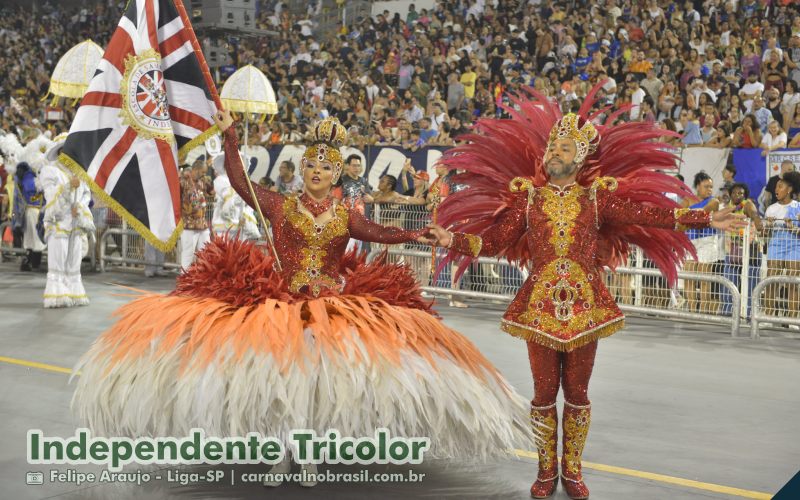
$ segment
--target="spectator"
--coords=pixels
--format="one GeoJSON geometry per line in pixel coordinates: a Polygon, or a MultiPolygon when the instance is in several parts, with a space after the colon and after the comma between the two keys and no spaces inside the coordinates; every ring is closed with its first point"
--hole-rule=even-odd
{"type": "MultiPolygon", "coordinates": [[[[789,81],[800,84],[800,32],[794,31],[789,40],[788,48],[784,53],[784,58],[789,70],[789,81]]],[[[794,19],[794,24],[800,27],[800,16],[796,16],[794,19]]]]}
{"type": "Polygon", "coordinates": [[[761,96],[764,90],[764,84],[758,81],[758,72],[749,72],[746,83],[743,85],[739,91],[739,95],[743,102],[746,111],[749,112],[752,110],[754,98],[761,96]]]}
{"type": "Polygon", "coordinates": [[[737,148],[753,148],[760,147],[762,139],[762,135],[756,118],[753,114],[747,114],[742,121],[742,126],[735,131],[733,141],[733,146],[737,148]]]}
{"type": "Polygon", "coordinates": [[[278,193],[285,195],[302,193],[303,189],[303,180],[299,175],[295,175],[295,170],[296,168],[293,162],[289,161],[283,161],[279,167],[279,174],[276,186],[275,186],[278,193]]]}
{"type": "Polygon", "coordinates": [[[442,146],[454,146],[455,142],[451,136],[451,127],[449,122],[445,122],[439,129],[437,135],[432,138],[427,143],[431,145],[442,146]]]}
{"type": "Polygon", "coordinates": [[[641,107],[639,115],[641,121],[649,122],[654,123],[656,118],[654,112],[654,104],[653,100],[650,96],[646,96],[641,103],[641,107]]]}
{"type": "MultiPolygon", "coordinates": [[[[380,178],[377,192],[376,190],[372,195],[375,203],[395,203],[402,204],[421,205],[425,203],[424,197],[410,196],[396,192],[397,182],[397,177],[390,175],[385,175],[380,178]]],[[[405,164],[403,173],[405,176],[406,168],[405,164]]]]}
{"type": "Polygon", "coordinates": [[[465,93],[465,87],[458,79],[457,73],[452,73],[448,76],[447,99],[447,108],[449,113],[452,113],[460,109],[464,102],[466,94],[465,93]]]}
{"type": "Polygon", "coordinates": [[[765,103],[763,97],[756,97],[753,101],[752,115],[756,118],[757,125],[762,134],[766,133],[769,123],[775,120],[770,110],[765,107],[765,103]]]}
{"type": "Polygon", "coordinates": [[[755,45],[753,42],[743,43],[742,50],[742,56],[740,60],[740,64],[743,74],[748,75],[748,83],[755,82],[755,78],[750,79],[750,75],[754,75],[756,78],[760,75],[761,61],[761,57],[755,53],[755,45]]]}
{"type": "MultiPolygon", "coordinates": [[[[741,290],[742,267],[745,255],[745,246],[749,247],[749,274],[746,286],[750,297],[758,281],[761,267],[761,245],[756,236],[763,230],[763,225],[757,209],[750,197],[749,186],[744,183],[733,183],[728,186],[730,205],[734,207],[734,213],[750,218],[749,240],[743,237],[749,233],[741,230],[731,231],[726,234],[727,245],[724,269],[724,275],[741,290]]],[[[732,313],[732,296],[726,289],[723,293],[723,305],[722,314],[728,315],[732,313]]],[[[731,182],[734,174],[729,174],[731,182]]],[[[724,178],[728,169],[723,172],[724,178]]]]}
{"type": "Polygon", "coordinates": [[[774,88],[781,92],[783,91],[786,82],[788,78],[788,69],[786,64],[778,53],[774,51],[770,53],[769,59],[762,65],[762,81],[764,82],[765,90],[774,88]]]}
{"type": "Polygon", "coordinates": [[[477,76],[477,74],[473,71],[471,63],[467,62],[465,66],[464,72],[462,74],[459,82],[463,85],[465,97],[468,100],[472,100],[475,95],[477,76]]]}
{"type": "Polygon", "coordinates": [[[779,59],[783,59],[783,53],[782,49],[777,46],[777,41],[776,37],[772,36],[767,39],[767,47],[762,54],[762,62],[766,62],[775,57],[779,59]]]}
{"type": "Polygon", "coordinates": [[[771,112],[773,119],[783,126],[784,122],[784,116],[781,110],[782,104],[779,91],[774,87],[765,91],[765,95],[766,99],[765,104],[767,109],[771,112]]]}
{"type": "MultiPolygon", "coordinates": [[[[714,229],[704,229],[700,230],[688,230],[687,234],[695,247],[697,258],[685,261],[685,268],[687,272],[705,273],[712,273],[714,263],[720,259],[719,242],[714,229]]],[[[711,292],[711,283],[706,281],[685,280],[685,289],[689,311],[716,314],[716,301],[711,292]]],[[[713,197],[713,181],[707,173],[701,171],[694,177],[695,198],[683,200],[683,206],[694,209],[702,209],[708,212],[714,212],[719,210],[719,201],[713,197]]]]}
{"type": "Polygon", "coordinates": [[[662,88],[657,98],[658,102],[659,120],[672,116],[672,110],[676,103],[676,94],[677,88],[674,81],[669,80],[662,88]]]}
{"type": "MultiPolygon", "coordinates": [[[[667,144],[676,148],[680,148],[683,144],[681,137],[675,137],[673,134],[668,136],[662,136],[661,140],[667,144]]],[[[677,129],[673,120],[668,118],[661,121],[661,127],[668,131],[677,133],[677,129]]]]}
{"type": "Polygon", "coordinates": [[[448,114],[444,110],[444,103],[440,101],[435,101],[431,106],[432,110],[428,119],[430,123],[432,129],[437,130],[444,123],[449,120],[448,114]]]}
{"type": "Polygon", "coordinates": [[[787,145],[787,138],[777,121],[772,121],[768,126],[768,133],[763,136],[761,144],[762,152],[762,156],[767,156],[770,151],[785,148],[787,145]]]}
{"type": "Polygon", "coordinates": [[[633,106],[630,111],[630,119],[633,121],[638,121],[640,114],[640,106],[646,95],[645,91],[639,87],[638,79],[633,75],[629,75],[626,79],[626,84],[630,92],[631,99],[631,103],[633,106]]]}
{"type": "Polygon", "coordinates": [[[390,175],[382,175],[379,181],[378,190],[372,193],[372,197],[375,203],[393,203],[397,202],[397,198],[401,196],[400,194],[395,191],[397,183],[397,177],[390,175]]]}
{"type": "Polygon", "coordinates": [[[415,70],[414,66],[411,62],[411,57],[406,53],[402,58],[402,63],[398,71],[398,88],[402,91],[409,89],[411,85],[415,70]]]}
{"type": "MultiPolygon", "coordinates": [[[[736,130],[740,127],[744,118],[743,112],[739,106],[733,106],[729,108],[726,120],[729,124],[732,130],[736,130]]],[[[738,96],[731,96],[731,100],[738,99],[738,96]]]]}
{"type": "MultiPolygon", "coordinates": [[[[407,158],[404,163],[401,179],[402,180],[403,194],[422,201],[421,205],[425,205],[428,188],[429,174],[425,171],[416,171],[411,163],[410,158],[407,158]],[[409,183],[409,178],[413,178],[413,188],[409,183]]],[[[415,200],[414,204],[418,204],[415,200]]]]}
{"type": "MultiPolygon", "coordinates": [[[[769,239],[767,247],[767,277],[781,275],[800,276],[800,240],[797,236],[800,225],[800,202],[793,198],[800,192],[800,173],[792,171],[783,174],[776,184],[775,193],[775,202],[768,207],[765,214],[765,223],[767,235],[769,239]]],[[[800,288],[796,285],[786,285],[788,304],[787,315],[794,318],[800,317],[798,305],[800,298],[800,288]]],[[[778,302],[780,295],[780,285],[769,285],[765,291],[766,299],[766,313],[770,315],[776,315],[778,311],[778,302]]]]}
{"type": "MultiPolygon", "coordinates": [[[[242,38],[224,55],[225,63],[237,66],[252,63],[264,71],[273,83],[280,113],[272,126],[251,135],[255,144],[266,146],[301,142],[314,118],[330,114],[362,132],[352,135],[356,144],[396,144],[412,141],[411,127],[405,134],[397,128],[401,117],[419,128],[422,115],[431,118],[431,128],[437,130],[457,111],[467,111],[449,133],[468,128],[481,116],[502,116],[503,92],[529,84],[570,110],[593,81],[603,81],[608,104],[632,103],[629,119],[646,119],[644,96],[653,98],[655,119],[679,121],[682,111],[691,108],[708,134],[707,115],[713,113],[717,132],[722,118],[738,131],[746,113],[756,110],[752,100],[764,94],[766,110],[756,114],[763,135],[768,122],[775,118],[794,140],[795,105],[800,101],[795,85],[800,79],[800,3],[762,8],[758,1],[740,0],[736,9],[721,8],[729,1],[689,2],[601,2],[521,2],[489,4],[478,0],[459,5],[440,3],[431,11],[414,9],[394,18],[387,12],[339,27],[331,36],[320,36],[316,25],[320,13],[293,13],[281,3],[259,2],[258,27],[276,32],[269,40],[242,38]],[[768,91],[776,88],[778,101],[768,91]]],[[[52,2],[44,4],[34,17],[27,8],[7,7],[0,23],[0,39],[9,50],[0,57],[0,87],[6,96],[14,96],[13,104],[0,106],[3,130],[27,128],[37,119],[41,127],[64,131],[75,110],[67,106],[62,122],[45,120],[47,100],[39,102],[58,56],[89,35],[103,46],[117,25],[121,5],[88,7],[82,24],[74,9],[52,2]]],[[[209,42],[228,42],[208,35],[209,42]]]]}
{"type": "Polygon", "coordinates": [[[765,189],[764,205],[768,207],[777,201],[776,192],[777,182],[787,173],[796,171],[796,166],[792,161],[784,160],[781,164],[779,174],[773,176],[768,179],[765,189]]]}
{"type": "Polygon", "coordinates": [[[648,94],[653,100],[659,99],[661,92],[665,85],[663,81],[656,77],[655,69],[651,68],[647,71],[647,77],[641,81],[641,86],[648,94]]]}
{"type": "Polygon", "coordinates": [[[423,144],[431,142],[438,134],[438,130],[431,128],[431,119],[425,116],[420,122],[421,129],[419,133],[421,140],[423,144]]]}
{"type": "Polygon", "coordinates": [[[705,145],[709,145],[710,142],[717,137],[717,129],[715,126],[715,118],[713,114],[707,114],[704,120],[704,124],[699,131],[701,131],[702,143],[705,145]]]}
{"type": "Polygon", "coordinates": [[[356,154],[351,154],[345,161],[344,173],[340,180],[342,201],[347,205],[354,207],[363,213],[365,208],[363,203],[371,203],[372,199],[369,194],[371,190],[369,184],[365,178],[361,177],[362,169],[362,164],[361,157],[356,154]]]}
{"type": "Polygon", "coordinates": [[[789,144],[788,145],[789,148],[796,148],[800,147],[800,132],[795,132],[795,133],[790,140],[789,144]]]}
{"type": "Polygon", "coordinates": [[[424,111],[420,105],[417,97],[413,96],[408,103],[406,108],[404,112],[405,119],[410,123],[418,123],[422,119],[424,115],[424,111]]]}
{"type": "Polygon", "coordinates": [[[702,145],[703,141],[698,122],[694,119],[694,111],[690,109],[681,110],[680,117],[680,122],[683,132],[683,136],[682,141],[685,146],[702,145]]]}
{"type": "MultiPolygon", "coordinates": [[[[727,191],[730,191],[735,183],[735,178],[737,171],[736,167],[732,164],[728,164],[723,170],[722,174],[723,180],[723,184],[722,188],[727,191]]],[[[749,198],[749,190],[746,197],[749,198]]]]}
{"type": "Polygon", "coordinates": [[[800,94],[797,90],[797,83],[792,80],[788,80],[785,88],[780,107],[781,114],[784,118],[782,123],[788,130],[788,122],[792,119],[795,112],[795,108],[798,103],[800,103],[800,94]]]}

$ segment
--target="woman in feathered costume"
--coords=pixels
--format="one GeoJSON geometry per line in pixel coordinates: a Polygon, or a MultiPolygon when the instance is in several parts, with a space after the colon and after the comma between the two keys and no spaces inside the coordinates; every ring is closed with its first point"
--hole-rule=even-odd
{"type": "MultiPolygon", "coordinates": [[[[690,194],[682,183],[658,170],[674,168],[676,159],[663,143],[656,142],[665,132],[651,124],[638,122],[606,126],[594,125],[598,116],[609,112],[608,108],[592,112],[597,85],[577,113],[564,115],[544,96],[527,87],[521,95],[510,96],[509,120],[480,119],[473,133],[461,138],[467,142],[447,152],[444,164],[464,172],[455,179],[470,187],[449,197],[439,209],[439,225],[429,226],[439,245],[450,248],[449,259],[461,260],[461,271],[477,256],[501,256],[527,267],[531,272],[502,319],[501,329],[526,341],[536,392],[531,403],[531,421],[547,430],[538,449],[539,472],[530,494],[535,498],[548,498],[554,491],[558,480],[556,395],[561,385],[565,396],[562,425],[563,437],[561,481],[572,499],[588,498],[589,493],[581,477],[581,457],[590,422],[590,405],[587,392],[598,340],[621,329],[624,318],[603,283],[603,265],[614,267],[626,257],[630,244],[639,245],[673,283],[680,261],[694,249],[685,234],[677,230],[686,227],[714,227],[722,230],[744,224],[728,211],[713,214],[700,210],[679,209],[664,193],[690,194]]],[[[629,107],[611,113],[605,123],[613,124],[629,107]]]]}
{"type": "MultiPolygon", "coordinates": [[[[347,132],[336,120],[327,119],[315,126],[316,141],[307,148],[301,166],[306,192],[286,197],[254,185],[257,202],[272,228],[278,260],[261,252],[252,242],[216,237],[197,255],[196,262],[179,277],[176,290],[168,295],[148,294],[119,309],[117,323],[97,340],[79,366],[82,372],[73,404],[95,432],[128,435],[183,435],[194,426],[218,436],[241,436],[252,431],[285,439],[292,429],[338,429],[342,436],[373,436],[376,428],[387,427],[393,436],[426,436],[432,440],[428,456],[481,459],[522,446],[534,446],[535,435],[528,422],[527,405],[475,346],[434,316],[409,267],[344,253],[349,238],[386,244],[428,240],[422,233],[378,225],[332,199],[329,189],[342,172],[341,147],[347,132]]],[[[248,205],[256,206],[243,169],[230,113],[216,117],[225,135],[225,163],[231,184],[248,205]]],[[[272,472],[288,472],[286,460],[272,472]]]]}

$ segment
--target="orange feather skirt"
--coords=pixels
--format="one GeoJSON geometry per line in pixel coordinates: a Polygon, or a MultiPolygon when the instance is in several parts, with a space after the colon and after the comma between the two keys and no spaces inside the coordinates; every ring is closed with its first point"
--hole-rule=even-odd
{"type": "Polygon", "coordinates": [[[215,237],[197,256],[196,262],[178,279],[176,290],[169,295],[142,293],[115,312],[116,323],[98,338],[75,368],[81,372],[73,399],[73,410],[96,435],[147,436],[183,436],[193,428],[203,428],[209,436],[243,436],[253,431],[287,440],[292,429],[338,430],[342,436],[372,436],[377,428],[386,428],[395,436],[431,438],[430,457],[481,459],[535,446],[537,430],[531,426],[528,404],[468,339],[443,324],[430,310],[409,267],[376,259],[367,264],[364,255],[348,254],[341,266],[346,285],[342,291],[328,291],[317,297],[290,293],[282,276],[272,268],[272,259],[251,243],[215,237]]]}

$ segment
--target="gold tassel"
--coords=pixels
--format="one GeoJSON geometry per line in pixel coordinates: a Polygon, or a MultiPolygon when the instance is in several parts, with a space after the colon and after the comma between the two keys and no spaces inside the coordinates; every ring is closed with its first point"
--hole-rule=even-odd
{"type": "Polygon", "coordinates": [[[611,323],[598,328],[592,332],[570,340],[562,341],[554,339],[532,329],[514,325],[505,322],[501,324],[501,329],[513,336],[526,341],[530,341],[560,352],[568,352],[586,345],[596,340],[610,336],[623,328],[625,324],[624,319],[620,319],[611,323]]]}
{"type": "Polygon", "coordinates": [[[65,153],[61,152],[58,157],[59,161],[64,165],[75,175],[85,182],[95,196],[114,211],[118,215],[133,229],[155,248],[166,254],[174,248],[183,230],[183,220],[180,221],[168,240],[164,241],[159,240],[149,229],[131,214],[119,203],[94,182],[94,181],[86,172],[81,165],[65,153]]]}

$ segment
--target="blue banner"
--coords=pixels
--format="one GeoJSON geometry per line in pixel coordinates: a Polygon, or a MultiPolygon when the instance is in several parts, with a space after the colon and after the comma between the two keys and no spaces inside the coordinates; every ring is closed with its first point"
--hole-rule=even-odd
{"type": "MultiPolygon", "coordinates": [[[[437,177],[434,170],[435,165],[447,147],[428,147],[413,151],[395,146],[374,146],[367,148],[363,151],[350,147],[342,148],[343,159],[355,154],[361,157],[365,176],[372,187],[376,189],[381,176],[388,174],[400,178],[405,161],[409,158],[415,170],[428,172],[431,180],[437,177]]],[[[298,168],[306,146],[294,145],[266,147],[258,146],[248,147],[247,154],[250,158],[251,171],[250,175],[253,180],[257,181],[266,176],[275,181],[278,175],[278,167],[282,161],[291,161],[298,168]]]]}
{"type": "MultiPolygon", "coordinates": [[[[737,172],[735,181],[747,184],[750,190],[750,197],[754,200],[758,200],[761,193],[767,183],[766,172],[766,157],[762,156],[762,149],[733,149],[733,162],[737,172]]],[[[760,208],[763,214],[763,209],[760,208]]]]}
{"type": "Polygon", "coordinates": [[[793,163],[796,169],[800,170],[800,151],[787,149],[771,151],[768,156],[762,156],[762,149],[733,149],[733,161],[737,170],[736,181],[745,183],[749,186],[751,198],[758,201],[758,207],[762,214],[768,208],[763,204],[762,192],[771,177],[780,174],[781,164],[786,161],[793,163]]]}

